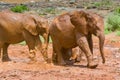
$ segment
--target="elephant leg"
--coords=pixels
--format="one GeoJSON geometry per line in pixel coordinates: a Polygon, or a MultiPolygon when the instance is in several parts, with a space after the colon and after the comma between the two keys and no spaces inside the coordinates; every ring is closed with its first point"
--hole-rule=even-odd
{"type": "Polygon", "coordinates": [[[8,50],[7,52],[9,44],[7,43],[6,42],[3,46],[3,55],[2,60],[3,62],[8,61],[10,61],[10,59],[8,55],[8,50]]]}
{"type": "Polygon", "coordinates": [[[67,48],[69,49],[64,49],[62,50],[62,54],[63,58],[67,65],[68,64],[73,64],[75,61],[75,59],[70,59],[72,55],[72,48],[67,48]]]}
{"type": "Polygon", "coordinates": [[[57,63],[57,55],[54,47],[53,45],[53,49],[52,60],[53,63],[57,63]]]}
{"type": "Polygon", "coordinates": [[[53,46],[55,50],[57,57],[57,61],[59,65],[65,65],[66,64],[63,58],[62,53],[62,47],[60,45],[59,43],[58,45],[59,41],[58,43],[56,39],[56,43],[54,40],[53,42],[53,46]]]}
{"type": "Polygon", "coordinates": [[[79,34],[76,35],[77,45],[78,43],[78,45],[85,54],[88,62],[87,67],[90,68],[96,68],[98,64],[95,64],[93,60],[92,54],[89,48],[89,45],[88,44],[85,36],[79,33],[79,34]]]}
{"type": "Polygon", "coordinates": [[[3,55],[2,50],[3,45],[4,44],[0,43],[0,60],[2,63],[2,59],[3,55]]]}
{"type": "Polygon", "coordinates": [[[78,47],[72,49],[72,54],[70,58],[70,60],[75,60],[75,62],[80,62],[83,55],[81,54],[83,54],[81,49],[78,47]]]}
{"type": "Polygon", "coordinates": [[[92,35],[90,33],[87,35],[87,39],[89,46],[89,47],[93,55],[93,46],[92,35]]]}
{"type": "Polygon", "coordinates": [[[71,48],[69,49],[64,49],[63,47],[62,51],[62,55],[65,61],[68,61],[70,58],[72,53],[72,49],[71,48]]]}
{"type": "Polygon", "coordinates": [[[78,62],[85,59],[82,57],[84,56],[84,52],[80,49],[79,48],[79,53],[76,59],[76,62],[78,62]]]}

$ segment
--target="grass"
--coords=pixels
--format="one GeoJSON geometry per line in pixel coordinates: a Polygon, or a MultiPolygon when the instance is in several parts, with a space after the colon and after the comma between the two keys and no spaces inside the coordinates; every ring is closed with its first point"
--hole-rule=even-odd
{"type": "Polygon", "coordinates": [[[11,11],[21,13],[25,11],[29,11],[29,8],[25,5],[18,5],[13,7],[12,6],[11,11]]]}
{"type": "Polygon", "coordinates": [[[84,1],[83,5],[88,8],[90,7],[101,8],[110,8],[112,6],[110,5],[114,5],[113,4],[112,0],[101,0],[103,1],[99,1],[91,2],[91,1],[87,3],[85,2],[84,1]]]}

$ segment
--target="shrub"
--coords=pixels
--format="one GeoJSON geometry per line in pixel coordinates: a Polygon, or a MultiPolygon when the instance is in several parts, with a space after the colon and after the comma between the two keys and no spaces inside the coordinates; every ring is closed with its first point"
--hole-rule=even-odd
{"type": "Polygon", "coordinates": [[[116,31],[120,30],[120,15],[118,14],[113,13],[109,14],[106,21],[105,22],[105,30],[112,31],[116,31]]]}
{"type": "Polygon", "coordinates": [[[14,12],[18,12],[21,13],[25,11],[28,11],[29,10],[27,6],[25,5],[18,5],[13,7],[10,9],[14,12]]]}
{"type": "Polygon", "coordinates": [[[114,9],[114,13],[115,13],[119,15],[120,15],[120,7],[118,7],[114,9]]]}

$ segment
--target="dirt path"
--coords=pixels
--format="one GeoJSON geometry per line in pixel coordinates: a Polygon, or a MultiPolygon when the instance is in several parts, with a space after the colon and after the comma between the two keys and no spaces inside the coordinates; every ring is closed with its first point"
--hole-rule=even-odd
{"type": "MultiPolygon", "coordinates": [[[[109,34],[111,35],[106,35],[105,51],[106,63],[104,64],[101,63],[101,58],[98,49],[98,39],[96,38],[94,38],[94,54],[95,52],[94,56],[95,58],[98,54],[99,56],[99,66],[95,69],[90,69],[86,68],[86,59],[82,61],[79,63],[75,63],[74,65],[68,66],[58,66],[50,64],[46,64],[43,60],[41,55],[38,52],[37,56],[38,62],[29,64],[28,54],[28,50],[27,46],[18,45],[11,45],[9,48],[9,55],[12,60],[12,61],[0,63],[0,80],[120,80],[120,37],[115,36],[115,34],[109,34]]],[[[48,49],[49,55],[50,58],[52,52],[52,48],[50,44],[49,47],[49,51],[48,49]]]]}

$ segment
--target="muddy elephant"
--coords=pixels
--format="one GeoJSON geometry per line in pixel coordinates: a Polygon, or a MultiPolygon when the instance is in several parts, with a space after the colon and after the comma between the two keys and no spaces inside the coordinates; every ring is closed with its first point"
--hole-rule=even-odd
{"type": "Polygon", "coordinates": [[[57,63],[61,65],[65,65],[66,63],[63,58],[65,54],[71,52],[73,47],[79,46],[80,49],[85,53],[87,60],[87,67],[90,68],[96,68],[98,64],[93,61],[93,57],[92,52],[93,54],[93,49],[92,34],[96,35],[99,39],[100,50],[103,61],[103,63],[105,63],[105,59],[103,49],[104,42],[105,38],[104,33],[104,25],[102,17],[94,13],[95,14],[84,12],[86,11],[71,11],[58,16],[53,20],[51,24],[49,29],[52,41],[53,41],[53,60],[57,59],[57,63]]]}
{"type": "Polygon", "coordinates": [[[29,51],[30,52],[29,57],[31,60],[35,60],[36,52],[36,50],[38,50],[43,53],[42,54],[45,60],[47,61],[48,57],[47,56],[48,37],[49,30],[47,29],[49,28],[48,25],[48,21],[44,18],[41,17],[37,15],[29,14],[16,13],[3,11],[4,12],[0,12],[0,49],[1,53],[0,58],[1,56],[1,61],[6,61],[10,60],[10,59],[8,55],[8,47],[11,43],[12,44],[18,43],[25,40],[27,45],[28,45],[29,51]],[[42,43],[39,37],[39,35],[43,36],[44,40],[45,40],[44,43],[44,47],[42,47],[42,43]]]}

